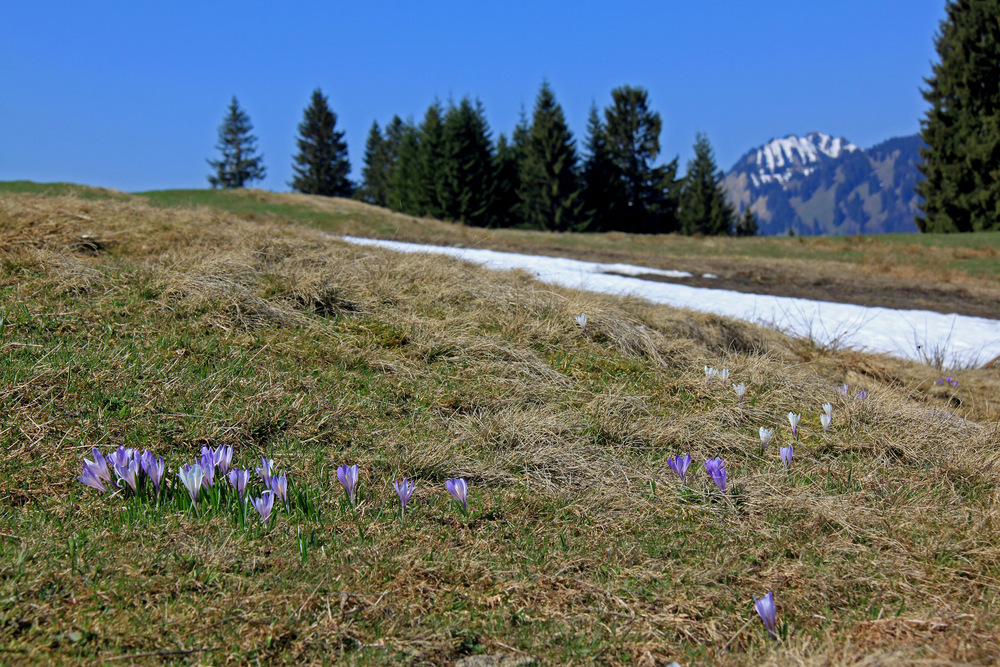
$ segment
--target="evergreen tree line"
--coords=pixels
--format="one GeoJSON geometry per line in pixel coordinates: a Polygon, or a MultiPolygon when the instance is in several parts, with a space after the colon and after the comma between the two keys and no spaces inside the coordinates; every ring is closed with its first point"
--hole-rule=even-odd
{"type": "Polygon", "coordinates": [[[650,108],[646,90],[626,85],[611,91],[612,102],[602,113],[592,106],[582,156],[550,85],[542,83],[530,120],[524,114],[509,137],[501,133],[494,143],[482,104],[466,98],[445,107],[433,102],[418,125],[395,116],[384,129],[373,123],[366,141],[362,182],[357,194],[364,201],[401,212],[485,227],[513,227],[552,231],[619,231],[637,233],[756,234],[756,220],[748,210],[738,221],[726,198],[708,139],[700,134],[695,145],[695,155],[684,178],[677,177],[677,159],[657,166],[662,118],[650,108]]]}
{"type": "MultiPolygon", "coordinates": [[[[601,113],[591,107],[583,155],[579,154],[563,112],[548,83],[542,83],[530,122],[524,114],[509,138],[501,134],[494,143],[482,104],[465,98],[444,108],[438,101],[430,106],[419,125],[395,116],[383,131],[375,121],[367,138],[360,188],[350,182],[347,146],[326,97],[317,88],[299,126],[298,153],[294,158],[292,190],[328,196],[351,196],[401,212],[485,227],[513,227],[552,231],[619,231],[635,233],[756,234],[756,219],[748,209],[738,221],[726,198],[708,139],[699,133],[685,178],[677,177],[677,159],[657,165],[662,118],[650,108],[646,90],[626,85],[611,91],[612,103],[601,113]]],[[[249,119],[234,97],[219,131],[220,160],[208,160],[216,172],[208,177],[213,187],[234,188],[263,179],[265,171],[249,119]]]]}

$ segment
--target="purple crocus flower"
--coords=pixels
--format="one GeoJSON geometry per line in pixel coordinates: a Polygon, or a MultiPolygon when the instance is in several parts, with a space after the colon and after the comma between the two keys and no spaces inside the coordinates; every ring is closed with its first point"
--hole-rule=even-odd
{"type": "Polygon", "coordinates": [[[186,464],[179,469],[178,475],[184,485],[187,489],[191,498],[193,505],[197,508],[197,497],[204,475],[204,469],[197,463],[192,465],[186,464]]]}
{"type": "Polygon", "coordinates": [[[125,466],[115,465],[114,469],[119,479],[116,485],[121,489],[123,480],[129,486],[134,494],[137,492],[137,479],[139,470],[139,466],[134,458],[129,458],[125,466]]]}
{"type": "Polygon", "coordinates": [[[820,418],[824,432],[827,433],[832,423],[832,416],[826,413],[820,414],[820,418]]]}
{"type": "Polygon", "coordinates": [[[780,449],[780,455],[783,462],[787,470],[792,460],[794,452],[792,444],[781,448],[780,449]]]}
{"type": "Polygon", "coordinates": [[[774,433],[774,429],[768,429],[764,427],[759,427],[759,434],[761,442],[761,453],[763,454],[765,451],[767,446],[773,437],[774,433]]]}
{"type": "Polygon", "coordinates": [[[838,392],[843,396],[847,396],[849,392],[849,385],[845,383],[846,384],[842,384],[837,387],[838,392]]]}
{"type": "Polygon", "coordinates": [[[351,466],[343,465],[338,468],[337,473],[338,479],[343,486],[346,492],[352,508],[355,506],[355,491],[359,476],[359,470],[357,464],[351,466]]]}
{"type": "Polygon", "coordinates": [[[415,483],[407,478],[404,478],[400,481],[393,482],[393,487],[395,488],[401,504],[401,517],[405,512],[406,506],[415,488],[415,483]]]}
{"type": "Polygon", "coordinates": [[[107,490],[102,481],[98,464],[89,460],[85,460],[82,464],[83,474],[76,479],[85,485],[103,492],[107,490]]]}
{"type": "Polygon", "coordinates": [[[273,492],[269,490],[265,490],[260,498],[258,499],[251,497],[251,503],[261,516],[262,522],[266,524],[268,520],[273,507],[274,496],[273,492]]]}
{"type": "Polygon", "coordinates": [[[461,504],[463,512],[466,516],[468,515],[467,502],[467,493],[468,487],[465,478],[454,478],[446,481],[445,485],[448,492],[461,504]]]}
{"type": "Polygon", "coordinates": [[[119,446],[116,450],[110,453],[106,458],[110,468],[122,465],[127,465],[128,458],[130,458],[127,451],[123,446],[119,446]]]}
{"type": "Polygon", "coordinates": [[[205,488],[210,488],[214,485],[215,465],[214,453],[206,448],[203,448],[203,452],[199,461],[200,465],[203,470],[203,476],[202,483],[205,488]]]}
{"type": "Polygon", "coordinates": [[[270,489],[282,502],[285,506],[287,512],[288,508],[287,488],[287,479],[286,475],[283,471],[280,475],[272,476],[271,479],[270,489]]]}
{"type": "Polygon", "coordinates": [[[228,478],[233,488],[237,490],[238,496],[241,502],[245,502],[245,498],[244,495],[249,476],[249,469],[235,468],[229,471],[228,478]]]}
{"type": "Polygon", "coordinates": [[[856,397],[857,400],[863,400],[867,397],[868,393],[866,390],[863,390],[859,391],[856,397]]]}
{"type": "Polygon", "coordinates": [[[759,599],[754,595],[755,607],[768,633],[773,639],[777,640],[776,623],[776,608],[774,600],[773,592],[769,592],[768,594],[759,599]]]}
{"type": "Polygon", "coordinates": [[[802,415],[791,412],[790,411],[787,415],[788,420],[792,428],[793,436],[797,437],[797,426],[802,415]]]}
{"type": "Polygon", "coordinates": [[[221,445],[212,451],[214,462],[216,467],[224,476],[228,474],[231,464],[233,452],[232,446],[221,445]]]}
{"type": "Polygon", "coordinates": [[[713,481],[724,495],[726,491],[727,477],[727,473],[725,469],[725,461],[720,457],[716,457],[712,459],[708,459],[705,463],[705,467],[713,481]]]}
{"type": "Polygon", "coordinates": [[[148,478],[153,482],[157,497],[159,497],[161,488],[161,483],[165,470],[164,458],[153,455],[152,452],[147,450],[142,454],[141,461],[142,468],[148,478]]]}
{"type": "Polygon", "coordinates": [[[99,478],[107,482],[111,482],[111,477],[107,461],[98,448],[94,447],[92,450],[92,454],[94,458],[93,462],[85,459],[85,467],[88,463],[92,467],[95,475],[99,478]]]}
{"type": "Polygon", "coordinates": [[[255,469],[256,473],[260,476],[266,488],[270,486],[270,479],[273,471],[274,461],[263,456],[261,458],[262,466],[255,469]]]}
{"type": "Polygon", "coordinates": [[[673,459],[668,458],[667,460],[668,464],[680,477],[682,484],[686,482],[686,473],[691,462],[691,458],[689,454],[682,456],[677,454],[673,459]]]}

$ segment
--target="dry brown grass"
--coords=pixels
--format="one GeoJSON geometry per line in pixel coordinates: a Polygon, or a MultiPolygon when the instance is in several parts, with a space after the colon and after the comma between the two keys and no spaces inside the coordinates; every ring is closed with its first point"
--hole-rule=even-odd
{"type": "Polygon", "coordinates": [[[1000,575],[1000,465],[995,407],[986,400],[1000,389],[997,370],[959,371],[959,390],[934,386],[935,369],[890,358],[826,350],[738,321],[542,285],[521,272],[494,273],[455,260],[348,245],[316,231],[204,210],[163,210],[128,201],[11,196],[0,199],[0,285],[5,317],[0,466],[0,598],[0,663],[88,662],[148,653],[150,661],[449,664],[472,653],[536,656],[543,664],[922,664],[988,663],[1000,658],[995,597],[1000,575]],[[234,442],[245,461],[269,453],[317,491],[325,518],[317,524],[283,519],[269,535],[244,534],[220,516],[203,521],[170,510],[131,520],[114,500],[75,490],[79,459],[92,446],[148,446],[178,462],[207,443],[234,442]],[[338,502],[330,470],[353,460],[362,464],[364,494],[359,514],[364,536],[338,502]],[[777,647],[762,639],[749,597],[773,589],[791,635],[777,647]],[[393,521],[388,482],[405,474],[419,478],[413,511],[405,528],[393,521]],[[475,496],[469,523],[448,509],[440,483],[455,474],[468,477],[475,496]],[[784,417],[789,409],[804,414],[791,473],[778,462],[777,447],[792,441],[784,417]],[[723,500],[699,468],[711,456],[725,457],[731,493],[723,500]],[[748,384],[744,404],[727,387],[704,380],[703,365],[728,368],[734,381],[748,384]],[[687,451],[693,456],[689,486],[682,489],[663,459],[687,451]],[[296,530],[319,536],[309,560],[299,562],[296,530]],[[823,435],[816,415],[825,401],[834,403],[835,427],[823,435]],[[761,457],[756,433],[759,426],[776,427],[779,437],[761,457]],[[69,541],[82,540],[82,564],[69,563],[69,541]],[[572,318],[587,311],[590,336],[584,337],[572,318]],[[852,396],[839,397],[832,387],[850,382],[852,396]]]}

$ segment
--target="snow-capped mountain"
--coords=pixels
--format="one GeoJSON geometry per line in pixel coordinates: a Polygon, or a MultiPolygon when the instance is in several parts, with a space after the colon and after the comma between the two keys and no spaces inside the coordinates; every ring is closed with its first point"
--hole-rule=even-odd
{"type": "Polygon", "coordinates": [[[745,153],[725,176],[728,199],[740,213],[747,205],[756,213],[762,234],[784,234],[791,230],[798,234],[844,234],[916,231],[915,220],[917,199],[913,187],[919,177],[917,166],[921,141],[917,135],[891,139],[868,149],[862,149],[846,139],[812,131],[804,136],[791,135],[770,141],[745,153]]]}
{"type": "Polygon", "coordinates": [[[808,175],[814,171],[817,165],[825,160],[839,158],[843,152],[855,152],[860,148],[841,137],[835,138],[819,132],[811,132],[802,137],[793,135],[780,139],[774,139],[747,155],[743,160],[751,180],[755,186],[772,182],[785,183],[796,174],[808,175]]]}

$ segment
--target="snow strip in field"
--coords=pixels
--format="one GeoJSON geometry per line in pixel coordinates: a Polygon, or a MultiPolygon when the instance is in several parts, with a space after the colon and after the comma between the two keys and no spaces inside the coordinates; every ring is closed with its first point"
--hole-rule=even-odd
{"type": "Polygon", "coordinates": [[[501,252],[491,250],[447,247],[348,237],[341,237],[352,244],[373,245],[397,251],[444,254],[497,270],[525,269],[542,281],[567,287],[622,296],[633,295],[656,303],[723,315],[763,324],[796,336],[809,338],[823,345],[838,345],[922,361],[942,358],[946,367],[977,365],[1000,356],[1000,320],[996,320],[919,310],[899,310],[730,291],[643,280],[628,275],[654,274],[675,277],[690,277],[689,273],[618,264],[604,264],[561,258],[501,252]]]}

